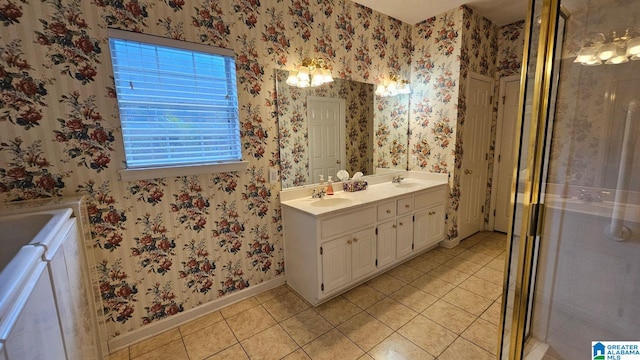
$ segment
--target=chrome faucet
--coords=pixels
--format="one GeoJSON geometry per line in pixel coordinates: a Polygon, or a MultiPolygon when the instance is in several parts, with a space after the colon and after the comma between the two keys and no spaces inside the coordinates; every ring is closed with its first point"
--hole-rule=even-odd
{"type": "Polygon", "coordinates": [[[601,193],[597,192],[591,192],[581,188],[578,198],[583,201],[590,202],[601,202],[603,201],[601,193]]]}
{"type": "Polygon", "coordinates": [[[324,187],[318,187],[320,188],[313,189],[312,192],[312,198],[317,199],[321,199],[326,195],[326,191],[324,187]]]}
{"type": "Polygon", "coordinates": [[[402,179],[403,180],[405,179],[400,175],[393,177],[391,182],[393,183],[397,183],[397,184],[401,183],[402,179]]]}

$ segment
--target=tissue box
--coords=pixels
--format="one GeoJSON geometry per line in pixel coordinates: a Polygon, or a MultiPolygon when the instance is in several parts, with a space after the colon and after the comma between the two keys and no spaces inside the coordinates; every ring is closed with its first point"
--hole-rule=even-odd
{"type": "Polygon", "coordinates": [[[354,192],[363,190],[367,190],[368,184],[366,180],[355,180],[353,181],[349,181],[343,182],[343,190],[346,192],[354,192]]]}

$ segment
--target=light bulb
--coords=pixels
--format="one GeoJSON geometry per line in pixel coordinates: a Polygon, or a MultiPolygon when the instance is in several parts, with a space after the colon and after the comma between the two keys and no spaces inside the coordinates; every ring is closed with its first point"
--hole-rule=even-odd
{"type": "Polygon", "coordinates": [[[318,86],[322,85],[324,82],[324,77],[323,77],[321,69],[316,68],[313,72],[312,78],[311,81],[311,86],[315,87],[318,86]]]}
{"type": "Polygon", "coordinates": [[[289,75],[286,81],[286,84],[290,86],[296,86],[298,83],[298,76],[297,78],[298,73],[295,71],[291,71],[290,70],[289,75]]]}
{"type": "Polygon", "coordinates": [[[598,56],[601,60],[605,61],[611,58],[615,55],[616,55],[616,44],[614,43],[608,43],[601,46],[598,56]]]}
{"type": "Polygon", "coordinates": [[[386,96],[384,95],[386,91],[386,90],[384,85],[380,84],[379,84],[376,89],[374,94],[382,97],[386,96]]]}
{"type": "Polygon", "coordinates": [[[595,47],[591,46],[584,46],[579,52],[574,62],[583,64],[591,60],[595,57],[595,47]]]}
{"type": "Polygon", "coordinates": [[[322,73],[324,80],[325,83],[332,82],[334,81],[333,76],[332,78],[331,71],[328,69],[324,69],[322,72],[322,73]]]}
{"type": "Polygon", "coordinates": [[[589,66],[594,66],[601,65],[602,63],[602,61],[598,58],[594,58],[590,60],[581,64],[589,66]]]}
{"type": "Polygon", "coordinates": [[[302,66],[299,68],[298,75],[298,81],[301,82],[310,82],[309,71],[308,67],[302,66]]]}
{"type": "Polygon", "coordinates": [[[628,39],[627,46],[627,53],[626,51],[627,56],[631,56],[640,55],[640,37],[636,37],[629,40],[628,39]]]}

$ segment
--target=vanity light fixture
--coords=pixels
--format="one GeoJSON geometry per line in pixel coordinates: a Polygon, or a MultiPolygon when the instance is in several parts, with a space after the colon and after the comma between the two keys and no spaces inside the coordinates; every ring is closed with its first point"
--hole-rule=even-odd
{"type": "Polygon", "coordinates": [[[297,71],[290,71],[286,82],[288,85],[302,88],[320,86],[320,85],[334,81],[327,63],[323,59],[317,58],[312,59],[308,58],[305,58],[297,71]]]}
{"type": "Polygon", "coordinates": [[[634,37],[628,28],[623,35],[619,37],[614,30],[607,35],[599,33],[592,39],[583,45],[578,53],[574,62],[589,66],[596,66],[604,63],[609,65],[626,63],[630,60],[640,60],[640,33],[636,32],[634,37]]]}
{"type": "Polygon", "coordinates": [[[409,82],[400,76],[396,74],[392,74],[389,79],[382,82],[377,86],[375,93],[377,96],[384,97],[394,96],[400,94],[410,94],[411,92],[409,82]]]}

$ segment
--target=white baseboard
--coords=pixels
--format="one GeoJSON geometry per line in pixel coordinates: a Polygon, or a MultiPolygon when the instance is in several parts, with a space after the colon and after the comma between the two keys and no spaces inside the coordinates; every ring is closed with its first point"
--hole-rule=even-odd
{"type": "Polygon", "coordinates": [[[111,354],[138,342],[154,336],[169,329],[186,323],[206,314],[251,297],[263,292],[285,284],[285,276],[282,275],[275,278],[233,293],[212,301],[169,317],[167,318],[113,338],[108,341],[108,346],[111,354]]]}
{"type": "Polygon", "coordinates": [[[460,242],[460,241],[459,237],[457,237],[453,239],[444,240],[439,243],[440,246],[450,249],[456,247],[460,242]]]}

